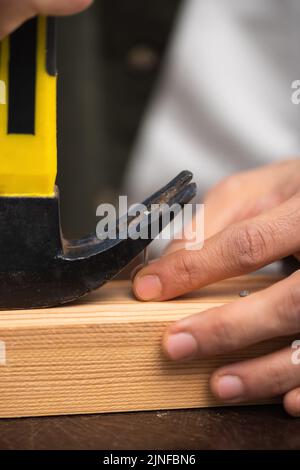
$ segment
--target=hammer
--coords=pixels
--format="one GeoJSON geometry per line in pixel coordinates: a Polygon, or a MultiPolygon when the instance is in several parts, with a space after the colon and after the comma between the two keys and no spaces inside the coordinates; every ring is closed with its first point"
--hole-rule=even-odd
{"type": "Polygon", "coordinates": [[[171,206],[176,204],[182,207],[194,197],[197,187],[191,182],[193,175],[187,171],[182,172],[171,182],[143,202],[147,210],[141,215],[126,219],[131,228],[147,227],[149,236],[136,239],[121,237],[98,239],[95,233],[78,240],[66,240],[61,232],[59,209],[59,192],[55,183],[57,170],[56,115],[56,39],[54,18],[37,17],[28,21],[9,37],[0,42],[0,80],[6,84],[7,98],[4,105],[0,105],[0,309],[42,308],[61,305],[73,301],[98,288],[115,276],[146,248],[154,237],[151,230],[153,223],[159,221],[159,232],[167,225],[161,212],[157,208],[162,204],[171,206]]]}

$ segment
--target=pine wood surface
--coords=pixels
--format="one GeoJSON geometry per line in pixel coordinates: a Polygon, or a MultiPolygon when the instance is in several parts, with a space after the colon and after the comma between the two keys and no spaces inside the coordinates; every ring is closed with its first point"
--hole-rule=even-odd
{"type": "Polygon", "coordinates": [[[239,291],[246,289],[254,292],[275,282],[276,278],[272,276],[249,276],[221,282],[176,300],[160,303],[142,303],[133,298],[129,281],[115,281],[73,305],[43,310],[5,311],[0,312],[0,341],[2,345],[0,356],[0,417],[10,417],[54,415],[205,407],[218,405],[209,390],[208,379],[214,369],[224,364],[269,352],[291,343],[291,338],[282,338],[259,344],[246,350],[212,358],[177,364],[166,359],[161,352],[161,338],[168,325],[175,320],[239,298],[239,291]]]}

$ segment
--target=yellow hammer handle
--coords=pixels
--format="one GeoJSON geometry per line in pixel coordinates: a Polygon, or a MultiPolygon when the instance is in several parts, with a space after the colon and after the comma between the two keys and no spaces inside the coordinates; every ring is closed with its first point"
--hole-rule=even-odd
{"type": "Polygon", "coordinates": [[[57,145],[56,130],[57,126],[56,111],[56,88],[57,82],[55,66],[55,42],[54,19],[39,17],[26,23],[17,31],[0,43],[0,82],[2,90],[2,104],[0,103],[0,196],[35,197],[53,197],[54,189],[57,170],[57,145]]]}

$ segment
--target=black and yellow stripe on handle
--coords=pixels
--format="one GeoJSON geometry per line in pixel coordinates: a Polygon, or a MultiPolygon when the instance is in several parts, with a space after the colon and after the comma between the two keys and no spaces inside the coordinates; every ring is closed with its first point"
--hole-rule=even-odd
{"type": "Polygon", "coordinates": [[[51,18],[39,17],[27,22],[17,31],[0,43],[0,81],[5,84],[6,92],[5,104],[0,104],[0,196],[41,197],[52,197],[54,193],[55,182],[57,170],[56,107],[56,86],[57,82],[55,64],[55,20],[51,18]]]}

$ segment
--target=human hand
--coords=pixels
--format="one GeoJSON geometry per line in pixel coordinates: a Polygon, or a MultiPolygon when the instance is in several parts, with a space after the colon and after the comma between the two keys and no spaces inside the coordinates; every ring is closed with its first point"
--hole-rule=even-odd
{"type": "Polygon", "coordinates": [[[9,34],[17,28],[25,21],[38,14],[47,15],[67,15],[77,13],[91,5],[92,0],[0,0],[0,40],[9,34]]]}
{"type": "MultiPolygon", "coordinates": [[[[140,300],[166,300],[223,279],[251,272],[272,262],[300,251],[300,160],[291,160],[234,176],[219,185],[209,192],[205,201],[205,217],[207,238],[201,250],[185,250],[178,241],[171,246],[168,254],[138,272],[134,280],[134,292],[140,300]]],[[[300,270],[289,277],[264,290],[229,304],[181,320],[173,324],[166,333],[163,342],[165,353],[173,360],[178,360],[227,353],[270,338],[300,333],[300,270]]],[[[229,403],[237,403],[283,395],[285,408],[291,415],[300,416],[300,370],[291,361],[291,349],[287,348],[269,355],[223,367],[215,372],[211,379],[211,389],[219,400],[229,403]]]]}

